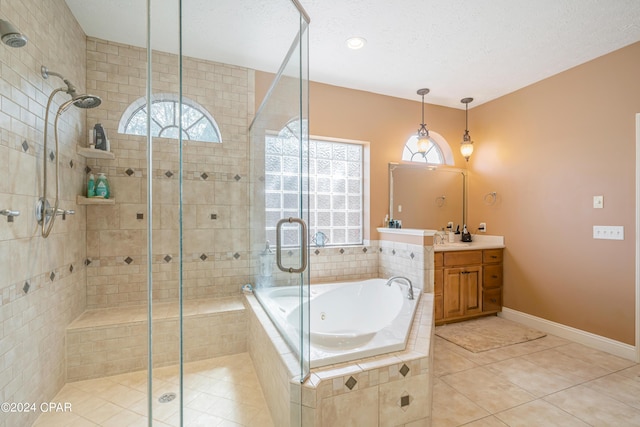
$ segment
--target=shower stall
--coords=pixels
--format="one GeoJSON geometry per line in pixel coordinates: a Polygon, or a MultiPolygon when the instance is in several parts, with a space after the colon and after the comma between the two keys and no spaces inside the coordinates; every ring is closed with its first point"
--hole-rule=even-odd
{"type": "Polygon", "coordinates": [[[0,427],[66,425],[217,425],[224,421],[247,426],[302,425],[300,403],[286,402],[288,416],[273,418],[271,407],[284,397],[262,395],[259,389],[265,373],[254,367],[243,289],[258,293],[265,287],[284,286],[302,307],[295,332],[286,338],[298,361],[291,383],[301,384],[309,374],[308,335],[309,266],[307,260],[308,16],[297,1],[257,2],[250,0],[130,1],[118,24],[119,34],[110,39],[86,18],[113,14],[114,3],[95,0],[25,0],[21,6],[33,19],[17,21],[30,42],[9,23],[26,12],[3,6],[0,32],[24,48],[4,50],[2,84],[24,85],[29,102],[17,98],[14,110],[27,124],[0,130],[4,141],[12,141],[7,175],[25,173],[8,181],[16,197],[2,199],[14,230],[0,230],[0,248],[9,256],[6,235],[17,234],[16,250],[1,290],[0,313],[8,334],[0,340],[16,343],[6,359],[10,376],[0,389],[3,399],[25,402],[62,402],[62,411],[33,411],[0,416],[0,427]],[[282,175],[280,197],[288,199],[286,210],[266,209],[273,199],[274,181],[265,175],[267,141],[277,141],[296,167],[282,175]],[[102,199],[86,194],[91,174],[108,176],[111,197],[102,199]],[[100,122],[110,143],[110,151],[89,148],[89,132],[100,122]],[[202,28],[216,28],[215,34],[237,34],[237,38],[205,37],[202,28]],[[36,27],[38,22],[51,22],[46,38],[36,27]],[[18,133],[33,122],[32,129],[18,133]]]}

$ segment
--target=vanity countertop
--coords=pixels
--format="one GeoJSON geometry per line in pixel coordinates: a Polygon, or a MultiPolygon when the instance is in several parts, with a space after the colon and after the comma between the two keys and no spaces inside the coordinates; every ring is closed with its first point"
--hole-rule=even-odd
{"type": "MultiPolygon", "coordinates": [[[[453,243],[435,244],[433,246],[435,252],[471,250],[494,249],[505,248],[504,240],[504,236],[474,234],[472,237],[472,242],[460,242],[460,235],[456,235],[456,242],[453,243]]],[[[387,238],[406,243],[421,244],[427,246],[431,246],[431,238],[426,244],[422,241],[427,237],[432,237],[439,231],[428,229],[416,229],[406,228],[396,229],[380,227],[376,230],[384,236],[386,234],[387,238]],[[408,239],[414,239],[409,241],[408,239]]]]}
{"type": "Polygon", "coordinates": [[[435,252],[470,250],[495,249],[504,248],[504,236],[484,235],[476,235],[472,235],[472,242],[463,242],[457,241],[453,243],[436,244],[433,246],[435,252]]]}

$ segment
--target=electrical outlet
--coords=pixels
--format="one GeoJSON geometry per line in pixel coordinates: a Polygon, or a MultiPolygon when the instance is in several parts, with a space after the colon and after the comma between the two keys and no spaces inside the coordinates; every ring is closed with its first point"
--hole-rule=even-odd
{"type": "Polygon", "coordinates": [[[480,232],[486,233],[486,224],[485,222],[481,222],[479,225],[478,230],[480,232]]]}
{"type": "Polygon", "coordinates": [[[624,240],[624,226],[593,226],[593,239],[619,240],[624,240]]]}
{"type": "Polygon", "coordinates": [[[398,212],[401,213],[402,211],[402,205],[398,205],[398,212]]]}

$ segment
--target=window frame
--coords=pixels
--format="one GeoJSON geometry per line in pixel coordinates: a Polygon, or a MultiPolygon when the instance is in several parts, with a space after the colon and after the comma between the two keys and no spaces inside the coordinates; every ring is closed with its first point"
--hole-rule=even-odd
{"type": "MultiPolygon", "coordinates": [[[[196,120],[187,128],[182,128],[182,136],[183,141],[187,141],[211,143],[222,143],[222,135],[216,121],[206,108],[193,100],[183,96],[181,100],[179,94],[171,93],[157,93],[152,95],[151,105],[167,102],[174,104],[173,111],[173,119],[172,123],[161,124],[152,116],[151,118],[159,127],[158,135],[152,135],[155,137],[171,139],[180,139],[172,136],[163,136],[162,133],[171,128],[180,129],[179,125],[182,118],[178,119],[179,104],[181,104],[195,110],[201,114],[201,117],[196,120]],[[218,140],[209,140],[195,139],[189,134],[188,129],[204,119],[208,122],[218,140]]],[[[146,127],[144,134],[127,132],[129,126],[133,118],[147,107],[146,97],[140,97],[129,105],[122,114],[118,127],[119,134],[146,136],[146,127]]],[[[149,113],[145,111],[146,116],[149,117],[149,113]]]]}
{"type": "Polygon", "coordinates": [[[444,137],[435,131],[429,130],[429,139],[432,145],[429,147],[435,148],[439,151],[442,162],[438,163],[428,162],[426,156],[419,156],[420,153],[414,150],[409,146],[410,144],[415,146],[417,141],[417,135],[414,134],[409,137],[404,144],[401,156],[401,160],[406,162],[430,165],[436,166],[443,165],[454,165],[453,153],[448,143],[444,137]],[[415,161],[414,157],[419,159],[415,161]]]}

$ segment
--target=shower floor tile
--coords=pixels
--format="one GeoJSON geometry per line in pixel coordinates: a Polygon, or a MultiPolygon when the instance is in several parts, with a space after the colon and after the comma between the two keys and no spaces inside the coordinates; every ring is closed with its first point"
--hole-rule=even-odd
{"type": "MultiPolygon", "coordinates": [[[[184,392],[182,396],[184,426],[193,427],[251,426],[272,427],[273,423],[250,357],[247,352],[205,360],[185,364],[183,370],[184,392]]],[[[139,427],[146,427],[148,408],[146,371],[144,371],[66,384],[51,402],[71,403],[72,412],[45,413],[34,423],[33,427],[139,427]]],[[[152,400],[153,422],[154,427],[180,426],[179,366],[154,368],[152,400]],[[165,393],[176,393],[176,399],[162,404],[157,400],[165,393]]]]}

